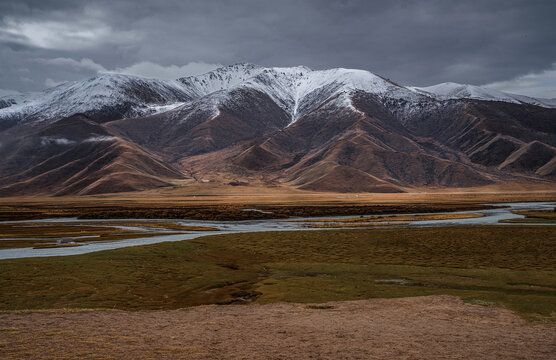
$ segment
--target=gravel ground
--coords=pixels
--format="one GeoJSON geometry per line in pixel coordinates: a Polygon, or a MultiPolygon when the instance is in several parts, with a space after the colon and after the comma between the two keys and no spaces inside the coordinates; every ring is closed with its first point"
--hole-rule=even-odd
{"type": "Polygon", "coordinates": [[[312,307],[302,304],[274,304],[258,306],[204,306],[185,310],[144,312],[59,310],[36,312],[0,312],[0,358],[9,359],[268,359],[556,359],[556,327],[526,325],[516,314],[500,308],[465,304],[458,298],[449,296],[429,296],[413,298],[334,302],[312,307]]]}

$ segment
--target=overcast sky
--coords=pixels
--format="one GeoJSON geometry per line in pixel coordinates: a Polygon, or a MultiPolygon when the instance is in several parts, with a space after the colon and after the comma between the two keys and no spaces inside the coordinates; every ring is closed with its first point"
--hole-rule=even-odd
{"type": "Polygon", "coordinates": [[[489,86],[501,90],[541,97],[556,97],[556,1],[512,0],[489,1],[439,0],[421,1],[319,0],[168,0],[101,0],[91,1],[69,0],[0,0],[0,92],[41,90],[66,81],[81,79],[105,72],[117,72],[168,79],[210,71],[220,65],[248,62],[266,66],[306,65],[314,69],[337,67],[366,69],[406,85],[426,86],[449,81],[489,86]]]}

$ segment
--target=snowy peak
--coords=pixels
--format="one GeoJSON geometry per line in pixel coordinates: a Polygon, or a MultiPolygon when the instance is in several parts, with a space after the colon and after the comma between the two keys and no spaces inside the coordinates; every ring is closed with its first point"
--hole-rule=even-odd
{"type": "Polygon", "coordinates": [[[413,100],[424,97],[389,81],[368,71],[342,68],[315,71],[305,66],[285,67],[261,67],[251,64],[236,64],[215,70],[206,74],[178,79],[192,98],[206,99],[217,113],[219,102],[228,101],[234,101],[233,93],[237,90],[258,91],[267,95],[287,113],[291,115],[291,123],[319,106],[323,103],[333,99],[343,106],[351,105],[350,96],[351,92],[359,90],[375,94],[383,97],[413,100]]]}
{"type": "Polygon", "coordinates": [[[293,124],[299,118],[309,113],[322,104],[332,99],[342,106],[351,106],[350,96],[353,91],[359,90],[381,96],[388,97],[412,99],[418,96],[407,89],[396,85],[368,71],[338,68],[334,69],[313,71],[305,67],[287,68],[268,68],[255,78],[249,80],[241,85],[251,87],[269,94],[284,110],[291,114],[293,124]]]}
{"type": "Polygon", "coordinates": [[[278,86],[291,93],[297,93],[303,96],[319,88],[333,84],[347,91],[354,90],[360,90],[378,94],[396,93],[399,89],[408,94],[410,92],[406,89],[370,72],[362,70],[340,68],[314,71],[305,66],[287,67],[274,67],[266,68],[251,64],[237,64],[224,67],[202,75],[177,79],[196,96],[204,96],[216,91],[229,90],[240,87],[253,87],[261,90],[271,86],[278,86]]]}
{"type": "Polygon", "coordinates": [[[460,84],[451,82],[447,82],[427,87],[409,87],[409,89],[421,94],[433,97],[440,100],[461,99],[473,99],[487,101],[497,101],[520,104],[521,103],[531,104],[546,107],[555,107],[556,103],[553,99],[539,99],[526,96],[507,93],[488,88],[465,84],[460,84]]]}
{"type": "Polygon", "coordinates": [[[254,64],[240,63],[216,69],[216,70],[200,75],[180,78],[176,81],[180,82],[187,92],[193,97],[200,97],[214,92],[231,88],[238,85],[248,79],[257,75],[263,71],[264,69],[254,64]]]}
{"type": "Polygon", "coordinates": [[[344,106],[350,104],[350,94],[357,90],[363,91],[387,98],[404,99],[408,101],[419,100],[423,95],[418,94],[370,72],[362,70],[340,68],[325,70],[312,70],[306,66],[265,68],[241,64],[216,70],[210,73],[196,77],[185,78],[179,80],[197,90],[197,96],[203,96],[212,92],[225,90],[231,92],[238,89],[259,91],[268,95],[285,111],[292,117],[292,123],[328,100],[333,99],[344,106]]]}

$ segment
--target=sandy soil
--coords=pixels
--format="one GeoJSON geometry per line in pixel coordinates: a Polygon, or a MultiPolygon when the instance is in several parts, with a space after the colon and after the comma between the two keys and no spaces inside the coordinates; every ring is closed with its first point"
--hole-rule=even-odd
{"type": "Polygon", "coordinates": [[[332,308],[320,309],[301,304],[275,304],[259,306],[205,306],[187,310],[147,312],[93,311],[0,312],[0,357],[7,359],[31,358],[37,359],[266,359],[554,359],[556,352],[556,327],[535,326],[527,325],[512,312],[499,308],[465,304],[458,298],[447,296],[431,296],[418,298],[388,299],[327,303],[332,308]]]}

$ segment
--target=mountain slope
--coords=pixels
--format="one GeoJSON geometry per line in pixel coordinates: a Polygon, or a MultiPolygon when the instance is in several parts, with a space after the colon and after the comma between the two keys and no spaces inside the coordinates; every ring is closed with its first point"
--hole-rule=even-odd
{"type": "MultiPolygon", "coordinates": [[[[426,109],[416,112],[406,119],[405,127],[416,135],[434,139],[446,146],[467,155],[473,163],[503,170],[513,174],[532,174],[552,160],[555,155],[549,156],[553,152],[546,150],[556,146],[556,109],[545,108],[528,104],[515,104],[503,102],[495,102],[471,100],[452,100],[446,102],[442,107],[433,111],[426,109]],[[501,165],[510,162],[516,152],[526,154],[531,161],[529,166],[513,166],[501,165]],[[537,152],[530,149],[530,143],[537,144],[532,147],[544,155],[537,159],[537,152]]],[[[547,172],[540,176],[548,176],[547,172]]]]}
{"type": "Polygon", "coordinates": [[[61,120],[34,134],[30,134],[5,145],[4,157],[0,160],[0,195],[9,195],[47,193],[55,195],[74,194],[92,194],[110,192],[133,191],[171,185],[172,180],[185,178],[181,172],[162,162],[155,156],[122,139],[115,136],[104,128],[82,115],[77,115],[61,120]]]}
{"type": "MultiPolygon", "coordinates": [[[[450,151],[435,151],[408,132],[403,126],[382,104],[378,97],[361,91],[353,95],[353,110],[350,108],[333,113],[334,108],[323,107],[319,111],[299,120],[296,125],[264,143],[272,153],[290,152],[290,158],[299,159],[283,170],[287,179],[298,185],[312,184],[311,189],[317,189],[313,180],[317,178],[325,178],[329,184],[322,184],[321,190],[330,190],[339,191],[349,186],[364,192],[370,185],[375,186],[372,181],[363,182],[353,181],[356,186],[340,180],[344,177],[349,177],[356,170],[357,174],[370,176],[381,180],[380,184],[383,189],[397,190],[409,184],[416,186],[464,186],[490,183],[489,179],[468,166],[455,163],[452,159],[442,157],[450,151]],[[329,169],[332,164],[338,179],[334,181],[329,169]],[[293,146],[287,138],[304,139],[293,146]],[[332,188],[330,182],[338,184],[332,188]]],[[[381,192],[378,188],[374,191],[381,192]]]]}

